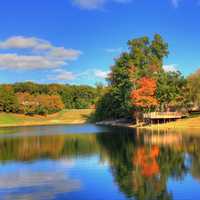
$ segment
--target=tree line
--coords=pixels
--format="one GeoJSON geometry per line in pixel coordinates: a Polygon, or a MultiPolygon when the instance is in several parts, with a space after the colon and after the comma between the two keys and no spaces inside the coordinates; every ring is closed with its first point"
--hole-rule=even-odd
{"type": "Polygon", "coordinates": [[[183,76],[180,71],[174,70],[167,70],[163,68],[163,60],[169,55],[168,45],[159,34],[155,34],[152,40],[146,36],[128,41],[128,51],[123,53],[116,59],[114,64],[111,68],[111,73],[109,74],[107,91],[97,103],[96,118],[98,120],[133,117],[137,119],[143,112],[158,111],[187,111],[196,108],[197,110],[200,106],[200,70],[187,77],[183,76]]]}
{"type": "Polygon", "coordinates": [[[25,114],[30,115],[36,114],[43,115],[54,113],[59,111],[63,109],[78,109],[93,108],[95,104],[98,100],[103,89],[103,86],[99,85],[95,87],[84,85],[80,86],[74,85],[50,84],[39,84],[31,82],[21,82],[23,83],[8,84],[4,84],[0,85],[0,111],[2,112],[21,113],[25,114]]]}

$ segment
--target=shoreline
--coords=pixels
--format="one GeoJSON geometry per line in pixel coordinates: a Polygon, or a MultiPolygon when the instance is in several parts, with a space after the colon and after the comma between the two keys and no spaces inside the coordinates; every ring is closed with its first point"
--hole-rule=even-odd
{"type": "Polygon", "coordinates": [[[142,123],[137,125],[132,123],[126,123],[120,120],[111,120],[99,122],[95,123],[98,125],[106,125],[116,127],[121,127],[134,128],[150,130],[171,130],[189,130],[187,131],[194,130],[199,130],[199,135],[200,133],[200,116],[196,116],[198,117],[194,117],[185,119],[181,119],[174,122],[164,123],[166,124],[160,124],[146,125],[142,124],[142,123]]]}
{"type": "Polygon", "coordinates": [[[29,127],[44,126],[49,126],[64,125],[75,125],[82,124],[86,124],[87,122],[80,121],[76,121],[74,122],[68,122],[52,123],[31,123],[27,124],[29,123],[25,124],[27,123],[21,124],[2,124],[1,123],[0,128],[8,128],[23,127],[29,127]]]}
{"type": "MultiPolygon", "coordinates": [[[[200,132],[200,125],[198,126],[192,126],[192,127],[184,125],[180,126],[181,125],[177,126],[176,125],[169,123],[165,124],[153,125],[145,125],[147,126],[132,124],[134,123],[127,123],[117,122],[114,120],[110,121],[105,121],[93,123],[91,124],[101,125],[103,126],[120,127],[130,128],[137,129],[135,128],[143,130],[146,129],[146,130],[159,131],[164,131],[169,130],[167,131],[174,130],[189,130],[187,131],[194,130],[199,130],[200,132]]],[[[72,121],[68,121],[54,122],[42,122],[28,123],[10,124],[0,124],[0,128],[8,128],[27,127],[46,126],[67,125],[81,125],[89,123],[92,123],[85,120],[76,120],[72,121]]]]}
{"type": "Polygon", "coordinates": [[[122,120],[109,120],[105,121],[102,121],[94,123],[97,125],[111,126],[115,127],[119,127],[134,128],[138,128],[138,125],[132,123],[124,122],[120,121],[122,120]]]}
{"type": "Polygon", "coordinates": [[[20,119],[20,121],[13,121],[4,122],[5,114],[6,113],[0,113],[2,118],[1,119],[0,128],[19,127],[49,126],[64,125],[73,125],[80,124],[93,123],[97,125],[120,127],[133,128],[133,129],[137,128],[143,130],[141,129],[152,130],[182,130],[186,131],[194,130],[198,130],[200,135],[200,116],[193,117],[185,119],[181,119],[174,122],[171,122],[163,124],[143,125],[145,124],[141,123],[137,125],[132,122],[128,121],[124,119],[112,120],[108,120],[97,122],[89,122],[88,118],[92,112],[92,110],[68,110],[63,112],[52,115],[47,117],[35,116],[33,117],[21,115],[8,114],[7,116],[17,117],[18,120],[20,119]]]}
{"type": "Polygon", "coordinates": [[[118,127],[136,128],[137,128],[137,126],[132,124],[133,123],[117,123],[117,122],[113,120],[114,121],[110,121],[94,122],[89,122],[86,120],[73,120],[75,121],[71,121],[63,122],[65,121],[59,122],[42,122],[26,123],[10,124],[0,124],[0,128],[20,127],[27,127],[44,126],[48,126],[65,125],[72,125],[85,124],[89,123],[97,125],[109,126],[118,127]]]}

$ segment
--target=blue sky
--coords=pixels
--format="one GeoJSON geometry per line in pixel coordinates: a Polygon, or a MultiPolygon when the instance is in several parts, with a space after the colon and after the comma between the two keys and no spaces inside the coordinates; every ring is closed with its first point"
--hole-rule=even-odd
{"type": "Polygon", "coordinates": [[[200,67],[200,27],[199,23],[200,17],[200,0],[58,0],[60,1],[52,0],[7,0],[1,2],[0,11],[0,25],[1,29],[0,36],[0,83],[9,83],[29,80],[42,83],[48,83],[53,82],[77,84],[89,84],[93,85],[97,82],[103,82],[115,58],[123,51],[127,49],[126,43],[130,39],[146,35],[152,37],[154,33],[160,33],[169,44],[170,55],[165,61],[165,67],[169,69],[179,69],[184,75],[188,75],[200,67]]]}

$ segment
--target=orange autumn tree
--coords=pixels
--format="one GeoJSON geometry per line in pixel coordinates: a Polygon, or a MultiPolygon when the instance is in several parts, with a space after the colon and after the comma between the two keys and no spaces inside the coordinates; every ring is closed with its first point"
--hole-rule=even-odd
{"type": "Polygon", "coordinates": [[[134,117],[136,120],[136,124],[140,123],[139,122],[139,119],[142,118],[142,112],[140,111],[148,111],[154,108],[158,105],[158,101],[156,98],[156,93],[157,87],[156,82],[154,79],[147,77],[143,77],[138,80],[135,80],[132,84],[136,86],[136,88],[132,90],[131,94],[132,104],[134,107],[134,117]]]}
{"type": "Polygon", "coordinates": [[[51,114],[59,111],[63,109],[64,109],[64,105],[59,95],[47,95],[43,94],[37,95],[33,95],[26,92],[23,93],[21,92],[17,93],[16,94],[19,104],[19,112],[30,115],[33,114],[41,114],[39,115],[51,114]]]}
{"type": "Polygon", "coordinates": [[[131,92],[131,96],[132,100],[134,106],[137,107],[144,109],[149,109],[158,105],[158,101],[156,98],[156,88],[157,90],[156,82],[154,79],[146,77],[142,77],[142,78],[136,81],[137,86],[138,85],[137,89],[136,89],[131,92]]]}

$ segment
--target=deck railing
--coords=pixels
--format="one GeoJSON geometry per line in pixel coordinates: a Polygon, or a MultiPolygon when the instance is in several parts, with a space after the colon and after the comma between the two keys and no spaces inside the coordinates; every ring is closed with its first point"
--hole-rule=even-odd
{"type": "Polygon", "coordinates": [[[157,119],[161,118],[159,119],[163,119],[167,118],[165,119],[174,118],[181,118],[183,116],[182,113],[178,112],[151,112],[149,113],[144,113],[143,116],[145,119],[157,119]]]}

